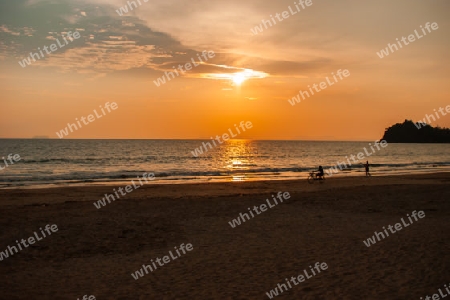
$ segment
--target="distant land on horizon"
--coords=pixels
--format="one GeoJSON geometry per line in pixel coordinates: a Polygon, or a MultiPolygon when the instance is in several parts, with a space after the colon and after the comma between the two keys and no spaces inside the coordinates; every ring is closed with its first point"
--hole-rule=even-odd
{"type": "Polygon", "coordinates": [[[450,143],[450,129],[448,128],[433,127],[427,124],[420,122],[415,123],[411,120],[406,120],[402,123],[398,123],[386,129],[384,134],[382,140],[386,140],[389,143],[450,143]]]}
{"type": "Polygon", "coordinates": [[[50,137],[45,135],[46,136],[35,136],[31,138],[33,139],[50,139],[50,137]]]}

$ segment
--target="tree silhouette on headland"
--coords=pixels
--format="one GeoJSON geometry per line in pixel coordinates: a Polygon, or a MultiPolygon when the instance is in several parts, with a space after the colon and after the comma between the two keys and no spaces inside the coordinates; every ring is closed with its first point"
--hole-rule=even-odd
{"type": "Polygon", "coordinates": [[[427,124],[421,123],[415,123],[410,120],[406,120],[402,123],[398,123],[386,129],[382,140],[385,140],[389,143],[450,143],[450,129],[447,128],[433,127],[427,124]]]}

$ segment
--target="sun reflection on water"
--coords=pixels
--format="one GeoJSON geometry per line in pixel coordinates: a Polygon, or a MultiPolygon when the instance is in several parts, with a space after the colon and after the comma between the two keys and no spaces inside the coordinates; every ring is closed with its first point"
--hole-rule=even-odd
{"type": "Polygon", "coordinates": [[[256,152],[257,152],[254,143],[250,140],[229,140],[221,146],[217,154],[217,163],[220,164],[219,168],[226,170],[230,177],[231,181],[237,182],[238,181],[244,181],[248,178],[246,171],[256,164],[254,157],[256,152]]]}
{"type": "Polygon", "coordinates": [[[233,174],[232,179],[231,181],[236,182],[241,182],[245,181],[246,177],[245,175],[234,175],[233,174]]]}

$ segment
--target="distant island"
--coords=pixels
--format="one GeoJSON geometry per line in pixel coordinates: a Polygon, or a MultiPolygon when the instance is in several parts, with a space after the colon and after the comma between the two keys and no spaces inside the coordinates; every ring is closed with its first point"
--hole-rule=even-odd
{"type": "Polygon", "coordinates": [[[33,137],[31,138],[33,139],[49,139],[49,136],[35,136],[33,137]]]}
{"type": "Polygon", "coordinates": [[[389,143],[450,143],[450,129],[447,128],[433,127],[427,124],[421,122],[415,123],[410,120],[406,120],[402,123],[398,123],[386,129],[382,140],[385,140],[389,143]]]}

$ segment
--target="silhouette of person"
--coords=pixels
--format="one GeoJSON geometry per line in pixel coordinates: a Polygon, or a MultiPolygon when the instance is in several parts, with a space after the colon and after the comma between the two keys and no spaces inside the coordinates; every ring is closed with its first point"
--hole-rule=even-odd
{"type": "Polygon", "coordinates": [[[321,178],[323,178],[324,174],[324,171],[322,166],[319,166],[319,171],[320,172],[316,173],[316,177],[321,178]]]}
{"type": "Polygon", "coordinates": [[[367,160],[365,165],[364,163],[364,165],[366,174],[366,176],[371,176],[370,172],[369,171],[369,164],[367,160]]]}

